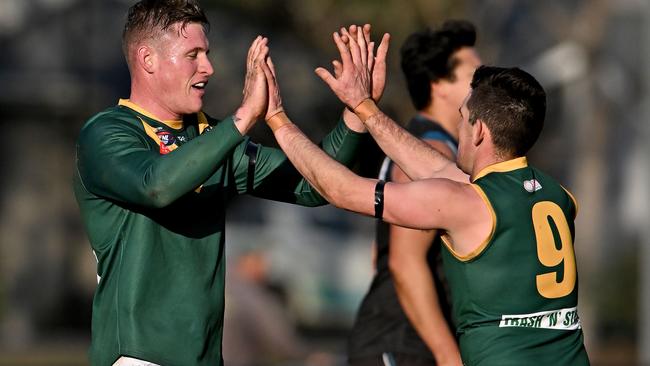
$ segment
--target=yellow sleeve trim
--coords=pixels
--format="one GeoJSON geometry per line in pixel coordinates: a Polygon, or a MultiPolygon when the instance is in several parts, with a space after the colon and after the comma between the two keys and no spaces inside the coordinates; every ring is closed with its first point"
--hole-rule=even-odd
{"type": "Polygon", "coordinates": [[[441,238],[444,244],[453,256],[461,262],[467,262],[474,259],[484,252],[491,242],[495,232],[497,219],[494,209],[484,192],[477,184],[470,184],[472,186],[483,200],[489,209],[491,216],[492,226],[489,234],[478,247],[466,255],[461,255],[454,250],[451,239],[447,233],[442,234],[441,238]]]}
{"type": "Polygon", "coordinates": [[[563,186],[561,186],[563,189],[568,195],[573,202],[575,207],[575,211],[574,220],[577,216],[579,211],[579,206],[577,201],[573,194],[567,189],[563,186]]]}

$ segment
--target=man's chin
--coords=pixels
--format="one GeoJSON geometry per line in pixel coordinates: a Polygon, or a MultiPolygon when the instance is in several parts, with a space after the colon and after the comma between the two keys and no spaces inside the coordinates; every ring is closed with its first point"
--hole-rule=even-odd
{"type": "Polygon", "coordinates": [[[203,103],[201,100],[199,103],[195,102],[186,110],[185,114],[194,114],[200,112],[202,109],[203,103]]]}

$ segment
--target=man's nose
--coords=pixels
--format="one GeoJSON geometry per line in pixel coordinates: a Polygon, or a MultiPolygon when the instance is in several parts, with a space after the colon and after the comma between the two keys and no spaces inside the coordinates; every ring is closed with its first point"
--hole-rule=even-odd
{"type": "Polygon", "coordinates": [[[211,62],[208,57],[206,53],[201,58],[201,62],[199,66],[199,72],[208,75],[206,76],[211,76],[214,72],[213,66],[212,66],[211,62]]]}

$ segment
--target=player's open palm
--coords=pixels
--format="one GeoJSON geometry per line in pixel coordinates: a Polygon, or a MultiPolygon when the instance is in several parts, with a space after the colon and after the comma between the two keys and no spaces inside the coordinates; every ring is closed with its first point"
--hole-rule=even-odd
{"type": "Polygon", "coordinates": [[[341,28],[341,35],[336,31],[333,35],[334,41],[339,51],[341,58],[340,70],[337,70],[334,75],[325,69],[320,67],[315,70],[317,75],[323,79],[328,85],[339,99],[350,108],[354,108],[359,105],[362,101],[371,97],[372,79],[371,72],[368,66],[368,46],[362,32],[356,32],[356,37],[352,36],[347,29],[341,28]]]}

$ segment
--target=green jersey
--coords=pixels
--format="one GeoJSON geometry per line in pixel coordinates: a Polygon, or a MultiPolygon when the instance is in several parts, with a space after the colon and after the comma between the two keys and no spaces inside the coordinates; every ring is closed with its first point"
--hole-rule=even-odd
{"type": "MultiPolygon", "coordinates": [[[[233,196],[246,193],[265,198],[308,206],[322,205],[327,202],[298,174],[281,150],[254,145],[236,129],[232,117],[218,122],[202,113],[186,116],[183,121],[159,121],[129,101],[121,100],[119,104],[92,117],[81,130],[77,146],[77,174],[74,180],[74,190],[92,247],[98,261],[98,284],[93,301],[91,363],[98,366],[111,365],[121,354],[168,366],[222,364],[221,350],[224,303],[224,233],[226,205],[233,196]]],[[[350,165],[362,137],[340,123],[323,141],[322,148],[343,164],[350,165]]]]}
{"type": "Polygon", "coordinates": [[[475,252],[465,256],[457,255],[445,237],[444,266],[452,292],[453,312],[462,358],[465,365],[588,365],[589,361],[583,343],[583,336],[577,310],[578,284],[574,251],[574,222],[577,206],[573,197],[554,180],[535,168],[527,165],[526,157],[522,157],[487,167],[475,178],[473,186],[491,210],[493,226],[490,235],[475,252]]]}

